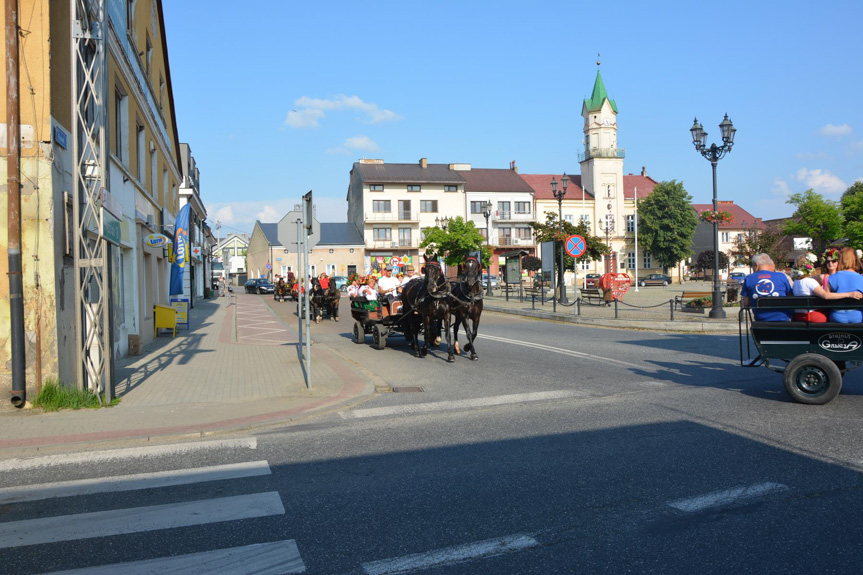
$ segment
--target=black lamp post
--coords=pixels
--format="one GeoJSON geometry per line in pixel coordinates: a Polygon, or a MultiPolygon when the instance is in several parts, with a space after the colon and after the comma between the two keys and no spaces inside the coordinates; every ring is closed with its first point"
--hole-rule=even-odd
{"type": "MultiPolygon", "coordinates": [[[[715,143],[708,147],[706,143],[707,134],[695,118],[691,131],[693,144],[698,152],[711,163],[713,180],[713,209],[714,213],[718,212],[716,167],[719,160],[732,149],[736,129],[725,113],[723,121],[719,124],[723,145],[718,147],[715,143]]],[[[708,317],[715,319],[724,319],[726,315],[722,307],[719,277],[719,220],[714,218],[713,225],[714,255],[712,308],[708,317]]]]}
{"type": "Polygon", "coordinates": [[[553,196],[557,199],[559,206],[559,230],[561,238],[560,243],[559,271],[558,278],[559,303],[568,304],[564,282],[564,244],[563,237],[562,201],[566,193],[570,178],[564,173],[561,180],[562,186],[562,190],[558,194],[558,184],[554,176],[550,184],[552,189],[553,196]]]}
{"type": "MultiPolygon", "coordinates": [[[[489,246],[491,252],[490,243],[490,236],[491,234],[489,224],[489,220],[491,213],[491,202],[483,202],[481,207],[483,216],[485,217],[486,223],[487,246],[489,246]]],[[[493,296],[490,274],[491,261],[490,260],[487,272],[487,286],[486,295],[493,296]]]]}

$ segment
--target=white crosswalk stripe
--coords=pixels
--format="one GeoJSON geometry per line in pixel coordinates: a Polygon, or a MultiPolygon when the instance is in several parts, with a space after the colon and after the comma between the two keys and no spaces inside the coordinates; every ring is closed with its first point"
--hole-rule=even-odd
{"type": "MultiPolygon", "coordinates": [[[[0,522],[0,550],[126,535],[184,527],[203,527],[219,523],[232,530],[238,529],[232,522],[285,515],[285,510],[280,494],[275,491],[208,498],[155,505],[130,506],[63,515],[45,516],[45,508],[50,512],[53,499],[68,498],[71,502],[55,504],[78,509],[71,498],[104,494],[116,495],[141,490],[154,490],[271,475],[268,461],[258,460],[181,469],[167,469],[134,474],[19,485],[0,488],[0,517],[5,516],[3,506],[14,506],[18,516],[26,517],[32,504],[34,517],[0,522]]],[[[144,560],[74,568],[61,573],[117,573],[132,574],[157,573],[260,574],[303,573],[305,566],[296,543],[293,539],[181,554],[196,549],[155,547],[153,557],[144,560]]],[[[87,465],[91,469],[93,462],[151,467],[155,457],[184,458],[190,455],[237,449],[257,449],[254,439],[206,442],[92,452],[80,454],[11,460],[0,463],[3,471],[24,473],[49,472],[87,465]]],[[[96,499],[87,501],[90,508],[101,504],[96,499]]]]}

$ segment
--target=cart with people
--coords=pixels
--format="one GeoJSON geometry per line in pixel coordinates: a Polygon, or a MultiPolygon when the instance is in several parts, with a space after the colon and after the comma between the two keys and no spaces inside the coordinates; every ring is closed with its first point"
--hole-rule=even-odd
{"type": "Polygon", "coordinates": [[[740,364],[744,367],[763,367],[782,374],[785,389],[793,400],[800,403],[818,405],[826,404],[838,395],[842,386],[844,374],[863,363],[863,323],[850,323],[799,321],[753,321],[752,311],[767,311],[822,310],[826,312],[841,310],[863,310],[863,303],[856,299],[823,299],[819,297],[786,296],[761,298],[753,301],[752,306],[743,307],[739,313],[739,334],[740,364]],[[752,358],[751,347],[753,342],[758,354],[752,358]]]}
{"type": "Polygon", "coordinates": [[[354,342],[358,344],[364,343],[366,334],[372,334],[372,347],[379,350],[385,349],[387,339],[392,335],[397,333],[406,337],[409,332],[409,327],[408,323],[413,310],[406,310],[399,299],[389,304],[376,300],[369,301],[363,297],[350,297],[351,314],[354,320],[353,333],[354,342]]]}

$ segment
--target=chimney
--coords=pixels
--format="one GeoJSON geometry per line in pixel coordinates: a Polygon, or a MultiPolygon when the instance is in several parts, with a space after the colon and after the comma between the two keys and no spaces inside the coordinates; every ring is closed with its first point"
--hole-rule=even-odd
{"type": "Polygon", "coordinates": [[[419,162],[419,165],[424,169],[428,168],[427,167],[427,158],[421,158],[419,162]]]}
{"type": "Polygon", "coordinates": [[[517,175],[518,173],[518,168],[515,160],[514,160],[510,162],[510,169],[516,173],[517,175]]]}
{"type": "Polygon", "coordinates": [[[647,176],[646,167],[642,165],[641,176],[645,177],[647,176]]]}

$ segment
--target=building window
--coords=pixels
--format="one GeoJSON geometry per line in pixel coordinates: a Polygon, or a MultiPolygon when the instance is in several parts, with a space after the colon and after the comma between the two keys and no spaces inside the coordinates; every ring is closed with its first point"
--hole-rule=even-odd
{"type": "Polygon", "coordinates": [[[614,233],[614,214],[606,214],[605,219],[605,233],[614,233]]]}
{"type": "Polygon", "coordinates": [[[149,34],[147,34],[146,39],[145,65],[146,73],[148,80],[150,74],[152,57],[153,49],[149,34]]]}
{"type": "Polygon", "coordinates": [[[531,202],[515,202],[515,214],[531,214],[531,202]]]}
{"type": "Polygon", "coordinates": [[[119,87],[115,87],[115,113],[114,117],[115,123],[114,127],[116,144],[115,153],[119,160],[128,167],[127,149],[128,143],[126,137],[128,126],[128,101],[127,97],[119,87]]]}
{"type": "Polygon", "coordinates": [[[589,260],[585,258],[580,258],[578,259],[579,265],[579,269],[583,271],[590,271],[592,262],[589,260]]]}
{"type": "Polygon", "coordinates": [[[408,185],[407,187],[407,191],[410,192],[420,192],[421,190],[421,185],[408,185]]]}
{"type": "Polygon", "coordinates": [[[159,78],[159,108],[161,113],[164,114],[164,100],[165,82],[162,74],[160,71],[159,78]]]}
{"type": "Polygon", "coordinates": [[[447,192],[457,192],[458,190],[458,186],[454,185],[445,185],[444,187],[444,191],[447,192]]]}
{"type": "Polygon", "coordinates": [[[411,247],[411,228],[399,228],[399,247],[411,247]]]}
{"type": "Polygon", "coordinates": [[[392,232],[391,228],[373,228],[373,237],[374,241],[390,241],[392,237],[392,232]]]}
{"type": "Polygon", "coordinates": [[[631,215],[626,215],[626,231],[629,232],[634,232],[635,228],[635,219],[634,215],[630,214],[631,215]]]}
{"type": "Polygon", "coordinates": [[[438,200],[421,200],[420,207],[422,213],[438,213],[438,200]]]}
{"type": "Polygon", "coordinates": [[[729,242],[729,238],[730,236],[729,232],[721,232],[721,241],[725,243],[729,242]]]}
{"type": "Polygon", "coordinates": [[[373,200],[373,213],[391,213],[391,200],[373,200]]]}
{"type": "Polygon", "coordinates": [[[573,219],[573,216],[571,215],[564,215],[564,221],[568,223],[572,223],[573,219]]]}
{"type": "Polygon", "coordinates": [[[643,268],[646,269],[651,269],[653,268],[652,261],[652,257],[650,253],[646,252],[645,252],[643,256],[643,268]]]}
{"type": "Polygon", "coordinates": [[[408,220],[412,219],[411,206],[411,200],[399,200],[398,203],[399,216],[398,216],[400,220],[408,220]]]}
{"type": "Polygon", "coordinates": [[[471,201],[470,206],[471,214],[483,214],[483,205],[487,202],[481,201],[471,201]]]}
{"type": "Polygon", "coordinates": [[[480,228],[479,231],[484,240],[488,240],[489,235],[488,234],[488,229],[486,228],[480,228]]]}
{"type": "Polygon", "coordinates": [[[131,36],[133,35],[134,27],[134,21],[136,0],[126,0],[126,30],[128,35],[131,36]]]}
{"type": "Polygon", "coordinates": [[[136,124],[136,145],[137,167],[136,173],[138,181],[143,185],[145,184],[145,161],[146,156],[145,147],[145,130],[142,124],[136,124]]]}
{"type": "Polygon", "coordinates": [[[511,202],[498,202],[497,213],[498,218],[503,219],[511,219],[511,202]]]}
{"type": "Polygon", "coordinates": [[[627,268],[630,269],[635,269],[636,267],[637,262],[636,253],[634,252],[628,252],[627,257],[627,268]]]}
{"type": "Polygon", "coordinates": [[[432,228],[424,227],[426,228],[421,228],[420,232],[421,234],[421,240],[425,240],[430,229],[434,229],[432,228]]]}
{"type": "Polygon", "coordinates": [[[587,230],[590,230],[590,219],[589,215],[585,214],[580,215],[580,220],[587,230]]]}
{"type": "Polygon", "coordinates": [[[531,238],[531,228],[521,227],[517,227],[519,228],[515,228],[517,239],[530,240],[531,238]]]}
{"type": "Polygon", "coordinates": [[[374,184],[369,186],[369,190],[372,191],[384,191],[384,186],[380,184],[374,184]]]}

